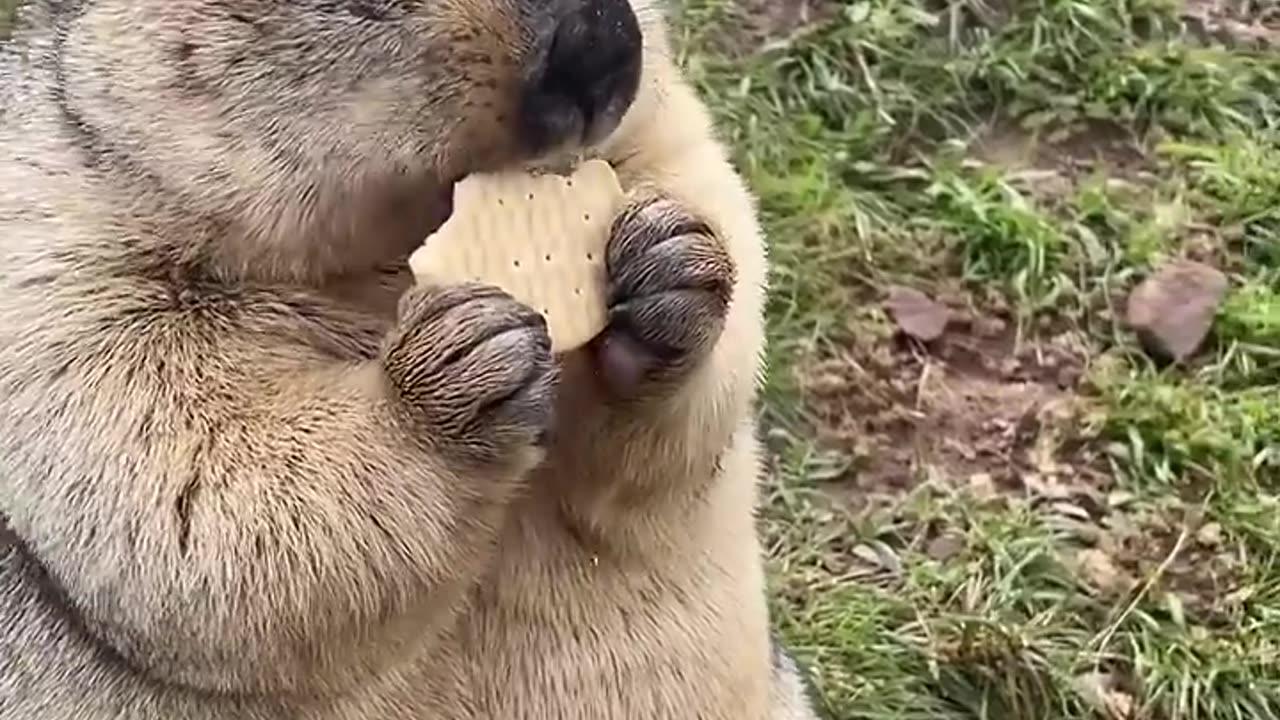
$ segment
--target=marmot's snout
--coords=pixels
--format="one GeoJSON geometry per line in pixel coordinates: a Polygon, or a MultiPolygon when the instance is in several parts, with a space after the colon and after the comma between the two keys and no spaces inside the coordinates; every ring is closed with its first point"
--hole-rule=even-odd
{"type": "Polygon", "coordinates": [[[524,141],[533,152],[539,153],[568,142],[593,143],[605,137],[615,129],[635,98],[640,80],[642,36],[636,16],[627,0],[574,0],[568,3],[551,3],[546,12],[556,13],[538,39],[540,44],[526,75],[526,83],[521,100],[520,129],[524,141]]]}

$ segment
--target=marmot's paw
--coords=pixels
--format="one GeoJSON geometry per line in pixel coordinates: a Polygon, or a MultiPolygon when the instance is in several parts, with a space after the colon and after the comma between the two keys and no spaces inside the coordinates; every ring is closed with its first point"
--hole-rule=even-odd
{"type": "Polygon", "coordinates": [[[503,461],[508,454],[545,443],[551,417],[555,370],[545,321],[540,314],[499,289],[487,285],[467,284],[447,287],[413,287],[400,301],[398,327],[388,336],[383,354],[386,371],[409,410],[419,417],[432,436],[428,440],[480,462],[503,461]]]}
{"type": "Polygon", "coordinates": [[[609,326],[593,344],[599,370],[609,390],[619,397],[630,398],[654,389],[668,387],[707,354],[721,333],[735,278],[735,269],[727,248],[708,225],[690,214],[681,203],[662,197],[637,200],[621,212],[613,224],[606,257],[609,280],[609,326]]]}

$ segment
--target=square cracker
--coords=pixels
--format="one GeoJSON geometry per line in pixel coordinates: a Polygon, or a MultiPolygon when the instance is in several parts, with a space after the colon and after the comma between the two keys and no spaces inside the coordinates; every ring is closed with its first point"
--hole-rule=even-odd
{"type": "Polygon", "coordinates": [[[625,198],[612,166],[601,160],[586,160],[570,175],[538,174],[515,171],[467,176],[454,187],[454,213],[408,260],[416,279],[443,284],[477,281],[495,285],[541,313],[547,320],[553,352],[562,353],[580,347],[604,329],[607,323],[607,282],[605,254],[610,228],[625,198]]]}

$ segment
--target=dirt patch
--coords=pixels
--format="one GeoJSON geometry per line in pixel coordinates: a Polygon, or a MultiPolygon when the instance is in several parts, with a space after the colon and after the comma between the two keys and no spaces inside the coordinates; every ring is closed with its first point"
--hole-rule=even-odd
{"type": "MultiPolygon", "coordinates": [[[[821,481],[825,502],[836,508],[831,517],[865,517],[881,509],[893,510],[901,499],[927,482],[930,492],[959,490],[990,503],[1028,503],[1072,538],[1062,546],[1087,592],[1121,606],[1139,595],[1215,627],[1238,623],[1250,599],[1241,552],[1224,539],[1223,531],[1198,512],[1199,499],[1171,494],[1155,504],[1134,504],[1134,498],[1115,486],[1100,444],[1082,431],[1090,407],[1080,394],[1088,352],[1085,339],[1073,331],[1048,329],[1036,340],[1020,342],[1011,320],[992,312],[976,312],[951,298],[944,303],[956,318],[936,341],[923,343],[902,333],[887,339],[882,332],[869,332],[797,374],[819,445],[850,460],[821,481]]],[[[826,538],[825,570],[836,578],[891,586],[903,577],[901,552],[855,533],[841,532],[826,538]]],[[[913,529],[912,547],[940,563],[964,551],[964,536],[953,527],[928,522],[913,529]]]]}
{"type": "Polygon", "coordinates": [[[742,33],[760,43],[770,39],[786,37],[803,28],[834,17],[840,6],[832,0],[738,0],[736,6],[744,22],[742,33]]]}
{"type": "Polygon", "coordinates": [[[1069,193],[1079,178],[1100,170],[1115,177],[1137,180],[1152,177],[1154,167],[1143,141],[1124,128],[1113,123],[1099,122],[1080,123],[1074,126],[1034,132],[1008,120],[988,126],[978,134],[970,149],[972,155],[981,162],[999,166],[1032,179],[1037,194],[1043,196],[1059,196],[1069,193]]]}
{"type": "Polygon", "coordinates": [[[1070,561],[1090,593],[1113,603],[1126,603],[1140,594],[1170,615],[1185,614],[1210,627],[1225,628],[1238,626],[1254,591],[1247,583],[1246,555],[1226,541],[1220,526],[1201,517],[1196,507],[1173,500],[1157,508],[1130,509],[1123,498],[1116,497],[1111,513],[1096,522],[1096,535],[1090,545],[1078,551],[1070,561]]]}
{"type": "MultiPolygon", "coordinates": [[[[891,511],[901,499],[927,482],[931,491],[960,490],[983,501],[1028,503],[1072,538],[1063,546],[1088,592],[1116,605],[1140,595],[1215,627],[1238,622],[1250,598],[1241,554],[1223,538],[1223,531],[1197,513],[1198,500],[1171,495],[1158,505],[1132,505],[1134,498],[1115,486],[1099,443],[1081,431],[1089,408],[1079,395],[1087,354],[1083,339],[1070,331],[1050,332],[1034,342],[1019,343],[1010,321],[992,314],[968,314],[948,303],[959,317],[937,341],[926,344],[900,335],[889,340],[873,332],[801,371],[798,378],[820,447],[849,457],[848,463],[822,480],[823,495],[833,517],[866,517],[883,508],[891,511]]],[[[840,582],[855,580],[890,587],[902,579],[901,551],[844,530],[825,537],[824,569],[840,582]]],[[[963,532],[930,522],[913,529],[915,549],[940,562],[964,551],[963,532]]],[[[807,578],[796,591],[812,591],[807,578]]]]}
{"type": "Polygon", "coordinates": [[[841,11],[838,0],[734,0],[729,9],[729,20],[724,32],[712,40],[717,51],[730,58],[743,58],[755,53],[768,43],[792,37],[835,17],[841,11]]]}
{"type": "Polygon", "coordinates": [[[802,371],[798,379],[821,444],[851,457],[849,468],[831,486],[856,508],[878,498],[899,496],[925,478],[963,484],[989,485],[992,491],[1027,492],[1027,482],[1040,483],[1068,468],[1074,478],[1092,477],[1091,460],[1083,456],[1067,430],[1075,403],[1073,389],[1083,373],[1083,344],[1068,332],[1019,348],[1011,322],[997,317],[967,315],[964,310],[954,310],[958,318],[941,338],[927,345],[901,336],[889,342],[856,343],[802,371]]]}
{"type": "Polygon", "coordinates": [[[1186,0],[1181,17],[1188,30],[1202,41],[1234,48],[1272,49],[1280,46],[1280,7],[1272,0],[1186,0]]]}

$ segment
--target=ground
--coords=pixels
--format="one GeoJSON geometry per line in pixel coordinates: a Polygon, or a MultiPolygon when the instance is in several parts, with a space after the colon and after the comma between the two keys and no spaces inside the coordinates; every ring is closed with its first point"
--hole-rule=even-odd
{"type": "Polygon", "coordinates": [[[771,352],[761,417],[772,459],[761,523],[767,541],[776,623],[812,675],[824,715],[833,719],[999,720],[1280,718],[1280,62],[1280,14],[1267,3],[1229,0],[685,0],[674,10],[682,63],[697,82],[760,200],[772,252],[771,352]],[[1125,300],[1136,285],[1177,259],[1194,259],[1224,272],[1229,286],[1200,351],[1172,365],[1152,358],[1125,322],[1125,300]],[[944,321],[941,336],[922,343],[905,329],[944,321]]]}
{"type": "Polygon", "coordinates": [[[718,113],[720,127],[762,203],[774,260],[770,370],[762,417],[774,460],[762,523],[768,542],[778,625],[812,673],[827,716],[840,719],[1277,718],[1280,711],[1280,258],[1280,54],[1280,17],[1261,3],[1159,0],[687,0],[677,11],[683,62],[718,113]],[[1182,258],[1202,262],[1223,272],[1228,288],[1200,351],[1174,364],[1150,355],[1126,322],[1126,298],[1136,285],[1182,258]],[[926,344],[902,331],[931,319],[946,330],[926,344]]]}

